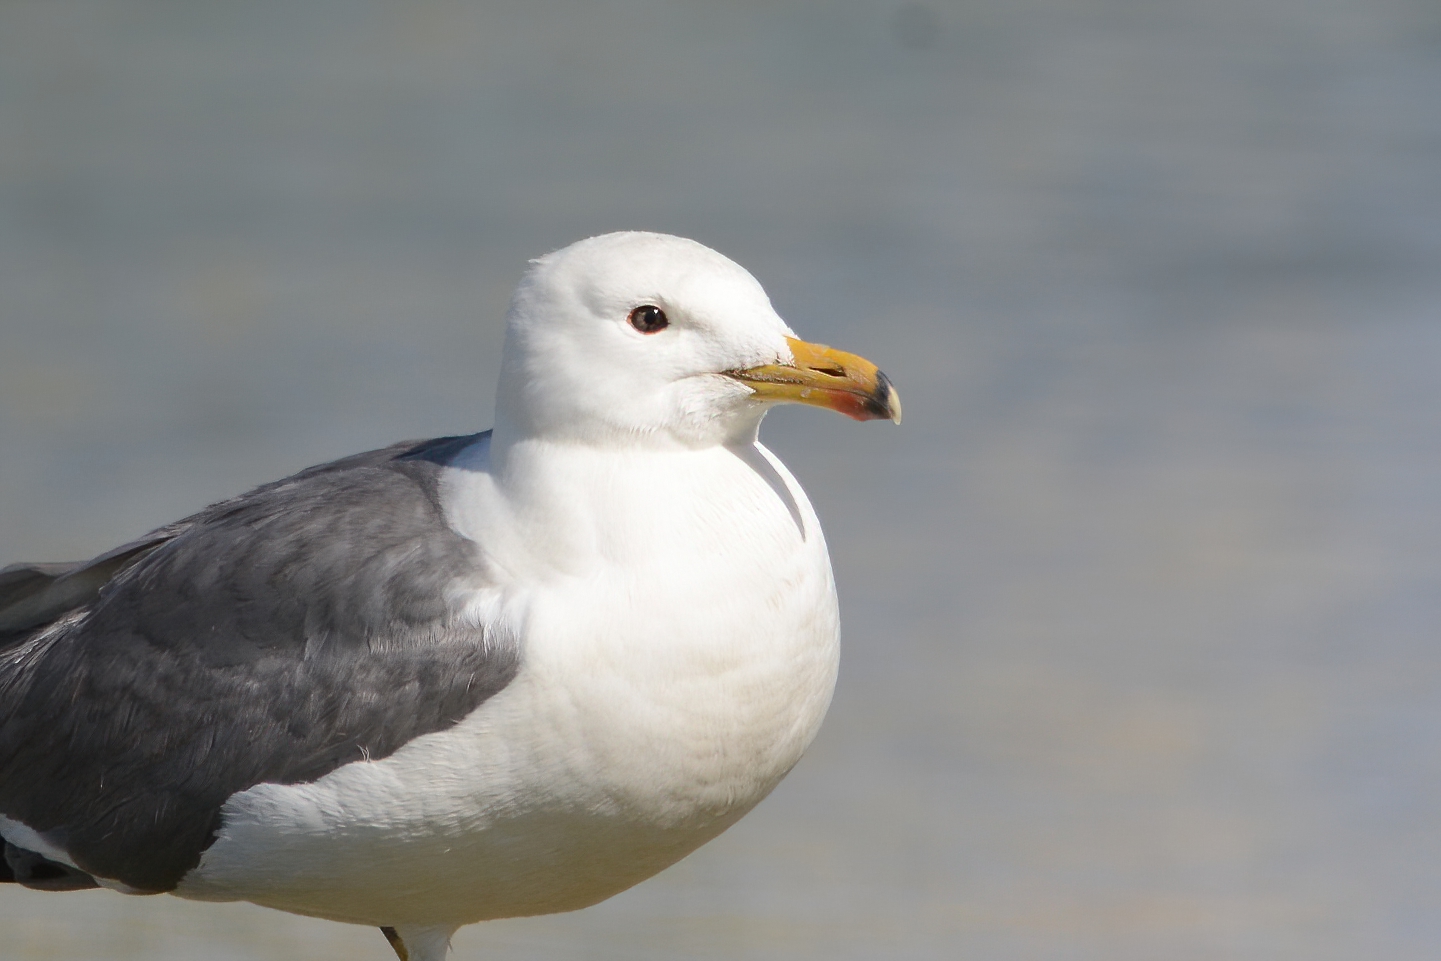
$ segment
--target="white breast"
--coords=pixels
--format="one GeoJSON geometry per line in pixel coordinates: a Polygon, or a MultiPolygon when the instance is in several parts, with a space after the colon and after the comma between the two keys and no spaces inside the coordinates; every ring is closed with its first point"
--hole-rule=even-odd
{"type": "Polygon", "coordinates": [[[494,474],[483,448],[446,478],[446,506],[456,528],[483,546],[485,587],[471,606],[490,628],[519,636],[523,666],[513,683],[452,729],[418,738],[384,761],[349,764],[308,785],[259,785],[230,799],[220,837],[176,893],[204,899],[242,899],[301,913],[368,924],[456,923],[582,908],[648,877],[718,834],[763,798],[796,762],[818,728],[833,689],[838,653],[838,619],[828,557],[814,512],[793,477],[760,445],[736,451],[720,449],[615,457],[587,450],[514,451],[494,474]]]}

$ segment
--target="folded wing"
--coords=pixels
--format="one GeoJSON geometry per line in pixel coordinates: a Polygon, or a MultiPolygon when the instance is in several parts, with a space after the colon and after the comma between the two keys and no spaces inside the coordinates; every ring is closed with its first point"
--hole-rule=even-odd
{"type": "Polygon", "coordinates": [[[226,798],[257,783],[312,781],[344,764],[384,758],[415,737],[452,726],[508,683],[519,667],[516,646],[463,616],[460,601],[483,585],[474,544],[448,527],[438,499],[438,473],[458,452],[489,439],[477,435],[393,446],[314,468],[210,508],[87,563],[9,567],[0,573],[0,824],[8,843],[4,872],[34,887],[87,886],[89,874],[147,892],[172,889],[212,842],[226,798]]]}

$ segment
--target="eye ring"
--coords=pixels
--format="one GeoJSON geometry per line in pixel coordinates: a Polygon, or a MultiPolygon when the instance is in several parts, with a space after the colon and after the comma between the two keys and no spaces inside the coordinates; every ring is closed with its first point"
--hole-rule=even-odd
{"type": "Polygon", "coordinates": [[[633,328],[644,334],[652,334],[657,333],[669,326],[669,322],[663,310],[657,306],[650,304],[645,304],[635,308],[628,314],[628,321],[633,328]]]}

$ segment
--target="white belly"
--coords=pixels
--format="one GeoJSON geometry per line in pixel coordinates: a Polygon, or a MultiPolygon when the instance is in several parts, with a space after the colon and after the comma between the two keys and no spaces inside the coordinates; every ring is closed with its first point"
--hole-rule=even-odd
{"type": "Polygon", "coordinates": [[[461,924],[492,918],[570,910],[593,904],[654,874],[721,832],[762,799],[797,761],[819,727],[833,688],[838,654],[838,621],[828,561],[815,517],[793,480],[775,465],[794,499],[789,505],[762,479],[745,509],[751,521],[737,538],[687,527],[729,528],[712,504],[694,516],[653,516],[655,555],[640,565],[585,565],[532,589],[509,607],[523,637],[523,667],[513,683],[452,729],[416,739],[385,760],[350,764],[309,785],[258,785],[227,802],[221,836],[175,892],[188,898],[246,900],[298,913],[369,924],[461,924]]]}

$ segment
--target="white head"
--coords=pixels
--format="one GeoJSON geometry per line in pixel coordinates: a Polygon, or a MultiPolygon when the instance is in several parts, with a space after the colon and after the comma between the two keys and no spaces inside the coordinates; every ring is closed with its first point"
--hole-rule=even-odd
{"type": "MultiPolygon", "coordinates": [[[[535,260],[516,291],[510,308],[497,397],[497,429],[515,437],[534,436],[600,446],[706,446],[751,439],[770,404],[789,399],[840,407],[819,397],[795,396],[800,382],[789,374],[814,378],[820,369],[834,381],[843,366],[828,361],[819,368],[797,368],[797,354],[814,347],[799,340],[774,310],[760,284],[741,266],[695,241],[657,233],[625,232],[592,237],[535,260]],[[789,372],[777,381],[773,371],[789,372]]],[[[881,380],[865,388],[885,402],[895,395],[882,375],[867,364],[881,380]]]]}

